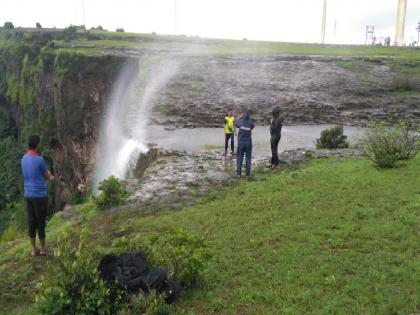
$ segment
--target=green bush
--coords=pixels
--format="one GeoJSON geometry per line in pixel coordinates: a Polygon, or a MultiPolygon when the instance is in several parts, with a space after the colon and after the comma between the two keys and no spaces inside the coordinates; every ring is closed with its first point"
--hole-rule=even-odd
{"type": "Polygon", "coordinates": [[[419,127],[415,125],[405,121],[400,121],[396,127],[394,127],[395,132],[395,136],[397,139],[396,143],[398,155],[398,160],[408,160],[414,157],[417,153],[419,149],[420,131],[419,127]]]}
{"type": "Polygon", "coordinates": [[[366,156],[373,161],[376,166],[383,168],[391,168],[397,166],[397,161],[410,159],[415,156],[419,148],[419,134],[417,129],[410,126],[408,123],[402,122],[394,126],[387,126],[384,122],[380,123],[372,124],[366,131],[361,140],[361,145],[366,156]]]}
{"type": "Polygon", "coordinates": [[[121,299],[121,293],[115,288],[109,288],[99,276],[97,265],[97,261],[94,257],[90,248],[86,246],[84,237],[80,236],[78,247],[74,247],[68,234],[63,234],[62,238],[57,243],[57,247],[54,252],[55,260],[54,264],[50,263],[47,275],[41,281],[37,288],[36,301],[36,309],[41,314],[115,314],[120,306],[121,299]]]}
{"type": "Polygon", "coordinates": [[[128,194],[125,188],[121,182],[114,176],[110,176],[110,177],[102,181],[99,185],[99,189],[100,193],[94,200],[99,209],[103,210],[107,209],[124,204],[128,196],[128,194]]]}
{"type": "Polygon", "coordinates": [[[67,27],[63,30],[64,41],[69,42],[73,39],[74,39],[77,32],[77,26],[71,25],[67,27]]]}
{"type": "Polygon", "coordinates": [[[119,313],[119,315],[136,315],[140,314],[147,315],[173,315],[175,310],[171,306],[166,304],[163,295],[155,294],[157,292],[153,291],[146,297],[140,294],[136,296],[134,294],[129,300],[129,301],[119,313]]]}
{"type": "Polygon", "coordinates": [[[336,126],[331,128],[323,130],[321,133],[320,137],[316,141],[316,148],[319,149],[337,149],[346,148],[350,145],[349,144],[346,139],[348,138],[343,133],[343,126],[336,126]]]}
{"type": "MultiPolygon", "coordinates": [[[[7,227],[10,222],[10,219],[15,212],[18,206],[18,202],[22,197],[22,179],[20,163],[22,156],[22,149],[16,139],[11,136],[9,136],[3,139],[0,139],[0,158],[2,162],[0,164],[0,235],[7,227]]],[[[1,126],[0,128],[0,134],[1,132],[1,126]]]]}
{"type": "Polygon", "coordinates": [[[203,237],[191,234],[181,229],[173,229],[163,235],[144,237],[140,235],[130,239],[123,237],[114,241],[112,246],[125,250],[135,251],[136,250],[143,250],[146,254],[150,263],[155,266],[161,266],[166,269],[169,278],[173,278],[179,282],[185,288],[195,287],[204,282],[204,276],[211,256],[209,247],[203,237]]]}
{"type": "Polygon", "coordinates": [[[91,196],[92,193],[90,189],[83,191],[76,190],[70,195],[69,204],[72,205],[79,205],[84,203],[88,201],[91,196]]]}
{"type": "Polygon", "coordinates": [[[4,29],[14,29],[14,26],[12,22],[5,22],[3,26],[4,29]]]}
{"type": "Polygon", "coordinates": [[[23,232],[27,229],[27,219],[26,208],[22,199],[21,201],[15,204],[11,211],[13,213],[10,217],[9,222],[7,226],[3,231],[0,228],[0,243],[14,240],[21,236],[23,232]]]}

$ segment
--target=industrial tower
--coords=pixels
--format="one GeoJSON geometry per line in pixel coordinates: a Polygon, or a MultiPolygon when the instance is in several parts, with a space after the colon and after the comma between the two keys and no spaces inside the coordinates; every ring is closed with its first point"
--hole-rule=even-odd
{"type": "Polygon", "coordinates": [[[326,24],[327,5],[327,0],[324,0],[322,16],[321,34],[321,43],[324,44],[325,42],[326,24]]]}
{"type": "Polygon", "coordinates": [[[404,40],[405,20],[406,16],[407,0],[398,0],[397,21],[396,25],[396,29],[395,42],[394,41],[395,46],[401,46],[404,44],[404,40]]]}

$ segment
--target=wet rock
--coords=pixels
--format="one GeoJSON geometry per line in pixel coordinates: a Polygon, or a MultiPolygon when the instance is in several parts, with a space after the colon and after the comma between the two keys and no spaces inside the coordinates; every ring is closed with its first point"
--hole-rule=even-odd
{"type": "MultiPolygon", "coordinates": [[[[145,172],[141,179],[131,179],[127,181],[130,194],[128,201],[129,205],[123,208],[132,210],[147,209],[149,204],[157,204],[170,209],[176,209],[193,203],[196,196],[204,196],[213,185],[219,186],[232,183],[238,179],[234,176],[236,161],[234,157],[223,157],[223,151],[215,150],[201,154],[190,154],[180,151],[164,151],[159,153],[159,158],[145,172]]],[[[295,165],[316,158],[358,156],[362,154],[359,150],[352,149],[330,150],[314,150],[302,148],[295,150],[285,151],[280,154],[280,158],[284,164],[295,165]]],[[[265,169],[269,168],[269,157],[255,158],[252,162],[254,168],[265,169]]]]}
{"type": "Polygon", "coordinates": [[[158,150],[156,147],[152,146],[149,145],[149,149],[146,153],[141,153],[139,157],[135,167],[133,171],[133,176],[137,178],[141,178],[146,170],[151,164],[157,160],[158,156],[158,150]]]}

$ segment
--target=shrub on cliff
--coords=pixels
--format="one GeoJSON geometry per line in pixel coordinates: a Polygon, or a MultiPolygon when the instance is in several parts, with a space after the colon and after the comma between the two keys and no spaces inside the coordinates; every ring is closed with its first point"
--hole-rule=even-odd
{"type": "Polygon", "coordinates": [[[320,136],[321,137],[316,140],[316,148],[319,149],[336,149],[347,148],[349,145],[347,139],[346,141],[347,137],[343,133],[343,126],[335,126],[335,127],[323,130],[320,136]]]}
{"type": "Polygon", "coordinates": [[[3,26],[4,29],[14,29],[14,26],[12,22],[5,22],[3,26]]]}
{"type": "Polygon", "coordinates": [[[99,189],[100,193],[94,200],[99,209],[103,210],[124,204],[128,196],[128,194],[123,184],[114,176],[110,176],[110,177],[102,181],[99,185],[99,189]]]}
{"type": "Polygon", "coordinates": [[[11,214],[15,211],[15,204],[22,195],[22,190],[21,183],[22,181],[20,165],[20,160],[22,156],[22,149],[17,141],[14,137],[7,137],[0,140],[0,158],[2,162],[0,164],[0,233],[9,223],[11,214]]]}
{"type": "Polygon", "coordinates": [[[67,27],[66,27],[63,32],[63,36],[65,41],[68,42],[72,40],[75,36],[77,32],[77,26],[71,25],[67,27]]]}
{"type": "Polygon", "coordinates": [[[394,126],[388,126],[384,123],[379,123],[373,124],[366,130],[365,134],[361,140],[361,145],[367,157],[373,161],[376,166],[383,168],[391,168],[396,166],[397,161],[410,159],[416,155],[419,149],[419,142],[420,136],[418,128],[415,127],[405,122],[401,122],[394,126]]]}

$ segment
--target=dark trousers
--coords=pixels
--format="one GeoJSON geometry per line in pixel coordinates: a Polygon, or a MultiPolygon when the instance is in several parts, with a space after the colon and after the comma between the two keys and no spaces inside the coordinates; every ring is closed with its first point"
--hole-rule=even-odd
{"type": "Polygon", "coordinates": [[[40,198],[32,197],[25,198],[27,208],[28,219],[29,233],[29,238],[35,238],[37,232],[38,232],[38,236],[41,240],[45,239],[45,225],[47,214],[47,208],[48,202],[47,197],[38,197],[40,198]]]}
{"type": "Polygon", "coordinates": [[[281,138],[280,135],[272,135],[270,140],[271,142],[271,149],[272,153],[271,164],[276,166],[279,164],[278,151],[278,147],[280,139],[281,138]]]}
{"type": "Polygon", "coordinates": [[[239,141],[238,145],[237,156],[237,167],[236,169],[237,175],[241,175],[242,171],[243,157],[245,153],[246,159],[246,176],[250,176],[251,166],[252,143],[253,142],[247,141],[239,141]]]}
{"type": "Polygon", "coordinates": [[[234,150],[234,139],[235,137],[234,133],[225,133],[225,153],[227,153],[228,146],[229,142],[229,138],[231,141],[230,141],[231,143],[231,150],[233,154],[234,150]]]}

